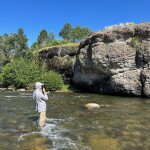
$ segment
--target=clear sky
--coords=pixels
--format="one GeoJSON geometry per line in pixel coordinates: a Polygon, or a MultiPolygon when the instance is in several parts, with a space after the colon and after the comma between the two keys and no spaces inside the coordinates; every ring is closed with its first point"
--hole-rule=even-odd
{"type": "Polygon", "coordinates": [[[59,38],[58,34],[60,30],[66,22],[70,23],[74,26],[79,25],[88,27],[95,31],[99,30],[107,26],[121,23],[130,22],[140,23],[144,21],[150,21],[150,0],[0,0],[0,35],[3,35],[5,33],[13,33],[17,32],[17,29],[22,27],[29,40],[29,45],[36,41],[39,33],[42,29],[46,29],[49,32],[54,32],[57,38],[59,38]]]}

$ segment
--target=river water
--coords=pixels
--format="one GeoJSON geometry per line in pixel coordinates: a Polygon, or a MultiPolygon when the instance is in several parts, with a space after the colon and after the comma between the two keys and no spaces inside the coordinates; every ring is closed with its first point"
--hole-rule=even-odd
{"type": "Polygon", "coordinates": [[[72,93],[53,93],[49,94],[49,100],[47,103],[48,108],[46,126],[41,130],[39,129],[37,124],[38,114],[34,110],[34,103],[32,99],[32,92],[0,92],[0,150],[150,150],[150,99],[110,96],[106,96],[94,94],[72,93]],[[90,102],[98,103],[101,107],[96,110],[87,110],[82,106],[90,102]]]}

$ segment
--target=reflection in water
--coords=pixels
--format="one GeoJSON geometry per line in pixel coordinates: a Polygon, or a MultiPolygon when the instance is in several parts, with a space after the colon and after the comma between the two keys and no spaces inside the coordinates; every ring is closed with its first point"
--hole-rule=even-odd
{"type": "Polygon", "coordinates": [[[25,149],[42,150],[105,150],[150,150],[150,125],[149,127],[150,119],[150,108],[149,110],[150,100],[148,99],[123,97],[105,96],[94,94],[79,94],[71,93],[67,94],[51,93],[49,96],[47,117],[46,126],[41,130],[38,129],[37,121],[38,117],[34,109],[34,103],[32,99],[32,93],[28,92],[16,93],[4,92],[0,94],[0,149],[5,150],[11,149],[12,150],[21,150],[25,149]],[[88,110],[83,107],[85,104],[90,102],[97,103],[101,106],[100,109],[92,110],[88,110]]]}

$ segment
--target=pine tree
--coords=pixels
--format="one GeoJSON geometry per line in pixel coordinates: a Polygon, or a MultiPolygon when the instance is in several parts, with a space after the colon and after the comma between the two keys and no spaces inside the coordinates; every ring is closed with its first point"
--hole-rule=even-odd
{"type": "Polygon", "coordinates": [[[25,55],[27,50],[28,50],[28,44],[27,46],[28,40],[25,34],[24,33],[23,29],[21,27],[20,29],[19,27],[18,32],[19,33],[15,34],[15,48],[16,52],[15,53],[16,57],[24,56],[25,55]]]}
{"type": "Polygon", "coordinates": [[[46,46],[47,40],[48,38],[48,34],[46,30],[44,28],[40,33],[38,37],[38,40],[37,41],[40,46],[46,46]]]}

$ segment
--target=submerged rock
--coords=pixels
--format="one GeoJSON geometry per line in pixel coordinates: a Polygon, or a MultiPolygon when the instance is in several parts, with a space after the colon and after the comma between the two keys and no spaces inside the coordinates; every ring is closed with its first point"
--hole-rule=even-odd
{"type": "Polygon", "coordinates": [[[114,150],[119,150],[121,149],[119,143],[117,139],[113,138],[106,137],[102,137],[99,135],[94,135],[89,138],[89,143],[92,148],[92,149],[97,150],[105,150],[109,149],[114,150]]]}
{"type": "Polygon", "coordinates": [[[25,138],[24,140],[20,141],[19,142],[18,150],[24,149],[37,150],[45,150],[49,148],[52,144],[49,140],[44,138],[39,134],[28,134],[25,138]]]}
{"type": "Polygon", "coordinates": [[[106,94],[124,95],[137,96],[143,96],[150,97],[150,77],[149,79],[150,71],[150,23],[145,22],[138,25],[134,24],[129,24],[121,26],[115,26],[95,33],[85,40],[81,42],[78,48],[77,56],[73,76],[73,81],[74,85],[83,90],[89,92],[94,92],[106,94]]]}

